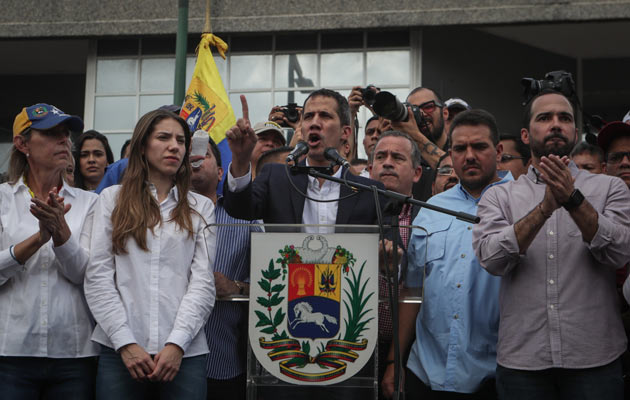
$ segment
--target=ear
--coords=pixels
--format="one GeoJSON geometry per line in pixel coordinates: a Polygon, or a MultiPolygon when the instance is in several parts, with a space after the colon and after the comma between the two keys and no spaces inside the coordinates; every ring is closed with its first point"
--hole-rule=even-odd
{"type": "Polygon", "coordinates": [[[526,128],[522,128],[521,131],[521,139],[525,144],[530,145],[529,137],[529,133],[527,129],[526,128]]]}
{"type": "Polygon", "coordinates": [[[497,164],[500,162],[503,151],[503,145],[502,143],[498,143],[496,146],[496,153],[497,151],[496,160],[497,164]]]}
{"type": "Polygon", "coordinates": [[[222,167],[218,167],[217,171],[218,177],[218,182],[221,182],[222,181],[223,173],[224,171],[222,167]]]}
{"type": "Polygon", "coordinates": [[[341,138],[340,138],[343,143],[344,139],[347,143],[349,140],[350,135],[352,135],[352,127],[348,125],[346,125],[342,127],[342,131],[341,138]]]}
{"type": "Polygon", "coordinates": [[[449,112],[447,107],[444,106],[442,109],[442,112],[444,121],[447,121],[449,116],[449,112]]]}
{"type": "Polygon", "coordinates": [[[422,175],[422,168],[423,167],[419,166],[415,169],[414,173],[413,182],[416,183],[419,181],[422,175]]]}
{"type": "Polygon", "coordinates": [[[24,142],[24,137],[21,135],[17,135],[13,137],[13,143],[16,148],[21,152],[25,154],[29,153],[29,147],[28,142],[24,142]]]}

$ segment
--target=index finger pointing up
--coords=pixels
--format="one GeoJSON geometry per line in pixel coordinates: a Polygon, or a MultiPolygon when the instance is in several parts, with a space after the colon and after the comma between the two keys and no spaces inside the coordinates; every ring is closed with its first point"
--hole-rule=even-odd
{"type": "Polygon", "coordinates": [[[247,120],[249,123],[249,119],[248,106],[247,101],[245,95],[240,95],[241,105],[242,103],[242,109],[243,119],[247,120]]]}

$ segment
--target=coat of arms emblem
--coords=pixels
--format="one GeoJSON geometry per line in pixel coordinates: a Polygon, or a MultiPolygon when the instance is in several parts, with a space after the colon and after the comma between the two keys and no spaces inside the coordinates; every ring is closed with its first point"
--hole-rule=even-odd
{"type": "Polygon", "coordinates": [[[376,235],[372,246],[363,234],[328,235],[265,233],[254,235],[252,239],[252,260],[249,326],[250,345],[258,360],[270,373],[287,382],[302,384],[332,384],[352,377],[369,359],[374,349],[377,335],[377,272],[376,235]],[[283,243],[282,248],[269,248],[268,243],[283,243]],[[342,239],[344,244],[328,242],[342,239]],[[302,238],[301,243],[295,243],[296,238],[302,238]]]}

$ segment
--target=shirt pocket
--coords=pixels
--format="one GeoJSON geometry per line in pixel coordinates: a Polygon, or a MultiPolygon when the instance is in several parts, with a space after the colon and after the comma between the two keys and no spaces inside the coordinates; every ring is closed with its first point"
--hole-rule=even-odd
{"type": "Polygon", "coordinates": [[[414,246],[415,266],[420,268],[424,265],[436,260],[442,259],[445,255],[445,251],[448,231],[452,222],[451,217],[434,221],[424,226],[426,231],[419,229],[414,229],[412,235],[412,240],[419,245],[414,246]]]}

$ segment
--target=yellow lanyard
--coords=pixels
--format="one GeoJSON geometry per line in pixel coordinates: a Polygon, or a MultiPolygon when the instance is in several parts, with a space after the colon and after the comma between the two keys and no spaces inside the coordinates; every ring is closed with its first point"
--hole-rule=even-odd
{"type": "Polygon", "coordinates": [[[24,176],[23,174],[23,181],[28,190],[28,191],[32,198],[36,198],[35,197],[34,193],[28,185],[25,174],[24,176]]]}

